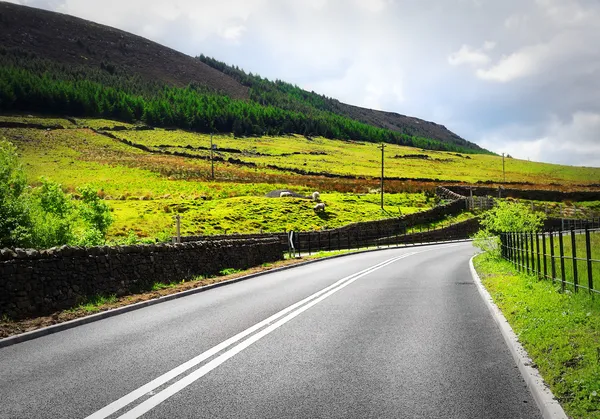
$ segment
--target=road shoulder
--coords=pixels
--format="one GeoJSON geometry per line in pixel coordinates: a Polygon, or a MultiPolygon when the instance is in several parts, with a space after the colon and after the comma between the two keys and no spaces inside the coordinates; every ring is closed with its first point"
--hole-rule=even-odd
{"type": "Polygon", "coordinates": [[[498,326],[518,368],[541,412],[545,419],[567,419],[568,417],[544,381],[537,369],[532,366],[533,362],[525,350],[519,342],[517,337],[510,325],[483,285],[480,278],[475,269],[473,263],[474,255],[469,262],[471,273],[479,292],[498,326]]]}

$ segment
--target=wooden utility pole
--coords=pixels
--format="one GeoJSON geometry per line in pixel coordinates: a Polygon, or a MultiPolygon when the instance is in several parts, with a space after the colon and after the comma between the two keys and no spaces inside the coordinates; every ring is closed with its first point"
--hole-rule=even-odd
{"type": "Polygon", "coordinates": [[[211,143],[210,147],[210,151],[211,169],[211,179],[215,180],[214,179],[214,167],[213,152],[214,148],[213,141],[213,135],[211,131],[210,139],[210,143],[211,143]]]}
{"type": "Polygon", "coordinates": [[[381,150],[381,209],[384,210],[384,154],[385,144],[382,143],[380,146],[381,150]]]}
{"type": "Polygon", "coordinates": [[[505,166],[505,153],[502,153],[502,158],[503,174],[503,182],[506,183],[505,166]]]}

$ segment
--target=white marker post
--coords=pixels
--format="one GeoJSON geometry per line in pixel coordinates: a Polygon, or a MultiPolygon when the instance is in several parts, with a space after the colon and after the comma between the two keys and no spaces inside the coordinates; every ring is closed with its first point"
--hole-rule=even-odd
{"type": "Polygon", "coordinates": [[[176,220],[176,243],[181,243],[180,224],[181,216],[178,214],[172,218],[176,220]]]}

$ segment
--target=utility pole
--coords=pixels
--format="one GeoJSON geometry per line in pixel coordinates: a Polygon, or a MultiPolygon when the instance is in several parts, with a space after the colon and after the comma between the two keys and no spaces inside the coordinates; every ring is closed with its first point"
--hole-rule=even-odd
{"type": "Polygon", "coordinates": [[[381,150],[381,209],[384,210],[384,154],[385,144],[382,143],[380,146],[381,150]]]}
{"type": "Polygon", "coordinates": [[[214,148],[213,141],[213,135],[211,131],[210,140],[210,151],[211,169],[211,177],[214,181],[214,167],[213,152],[214,148]]]}
{"type": "Polygon", "coordinates": [[[503,174],[503,182],[506,183],[505,166],[505,153],[502,153],[502,158],[503,174]]]}

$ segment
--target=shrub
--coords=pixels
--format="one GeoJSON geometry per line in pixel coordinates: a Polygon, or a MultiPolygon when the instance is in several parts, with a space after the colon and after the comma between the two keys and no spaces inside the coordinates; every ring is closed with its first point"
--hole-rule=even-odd
{"type": "Polygon", "coordinates": [[[511,232],[532,232],[539,231],[543,225],[545,217],[544,213],[533,212],[527,205],[506,201],[497,201],[497,205],[493,208],[483,214],[481,222],[482,229],[472,236],[474,246],[478,247],[487,254],[490,258],[501,258],[501,253],[499,233],[511,232]]]}
{"type": "Polygon", "coordinates": [[[30,198],[31,234],[30,243],[33,247],[46,248],[63,244],[73,244],[75,237],[74,233],[75,209],[71,200],[71,196],[64,192],[60,184],[51,181],[45,178],[41,178],[42,185],[32,191],[30,198]]]}
{"type": "Polygon", "coordinates": [[[513,203],[505,201],[498,201],[495,207],[483,214],[481,223],[484,228],[492,234],[497,235],[501,233],[512,232],[534,232],[540,230],[546,217],[544,213],[534,212],[526,205],[518,203],[513,203]]]}
{"type": "Polygon", "coordinates": [[[82,201],[79,210],[79,214],[84,221],[88,224],[90,229],[95,229],[102,235],[103,241],[109,228],[113,221],[113,219],[108,206],[100,197],[95,189],[88,185],[82,187],[78,188],[78,192],[82,195],[82,201]]]}
{"type": "Polygon", "coordinates": [[[23,198],[26,187],[26,178],[22,167],[18,161],[16,149],[10,142],[4,140],[0,140],[0,246],[15,246],[25,242],[29,241],[29,232],[31,224],[27,202],[23,198]]]}

